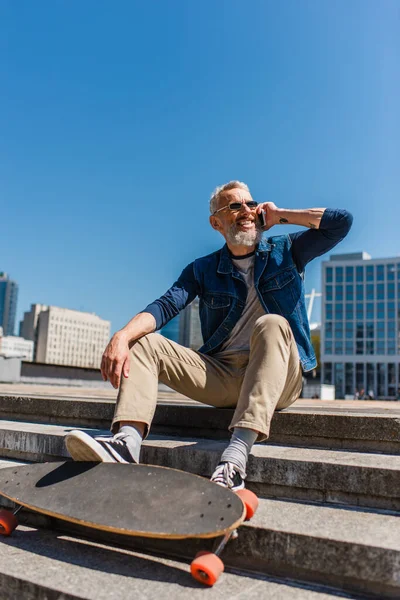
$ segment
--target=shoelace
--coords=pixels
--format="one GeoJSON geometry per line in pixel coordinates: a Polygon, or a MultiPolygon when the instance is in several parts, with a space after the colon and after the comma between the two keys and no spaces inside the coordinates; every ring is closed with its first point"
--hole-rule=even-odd
{"type": "Polygon", "coordinates": [[[218,483],[225,485],[227,484],[229,487],[233,487],[234,483],[233,484],[234,468],[230,463],[225,463],[220,466],[217,472],[213,477],[213,482],[218,483]]]}

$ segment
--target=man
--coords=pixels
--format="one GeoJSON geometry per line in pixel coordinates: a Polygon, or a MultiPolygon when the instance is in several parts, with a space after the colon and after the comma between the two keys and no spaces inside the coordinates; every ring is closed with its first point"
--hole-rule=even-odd
{"type": "Polygon", "coordinates": [[[302,374],[315,368],[317,363],[311,341],[304,296],[304,268],[309,261],[333,248],[349,232],[353,218],[347,211],[318,208],[302,210],[281,209],[271,202],[257,204],[245,183],[232,181],[215,189],[210,202],[210,225],[227,240],[223,248],[188,265],[171,288],[113,336],[103,355],[101,369],[104,381],[108,379],[119,392],[111,430],[113,436],[93,438],[78,430],[66,435],[66,446],[74,460],[138,462],[142,440],[149,432],[155,411],[159,381],[195,400],[218,407],[235,407],[230,429],[234,433],[211,479],[220,485],[236,490],[243,488],[249,454],[254,443],[268,438],[273,412],[290,406],[301,394],[302,374]],[[186,348],[153,332],[163,326],[196,297],[200,298],[200,316],[204,345],[197,351],[186,348]],[[309,228],[296,233],[262,239],[262,232],[280,224],[294,224],[309,228]]]}

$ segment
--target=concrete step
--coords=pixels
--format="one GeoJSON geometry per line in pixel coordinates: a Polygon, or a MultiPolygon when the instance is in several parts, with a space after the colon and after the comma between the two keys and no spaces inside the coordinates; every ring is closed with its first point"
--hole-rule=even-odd
{"type": "Polygon", "coordinates": [[[61,535],[51,531],[22,526],[9,538],[4,538],[0,544],[0,597],[4,600],[14,600],[19,597],[28,600],[128,600],[135,598],[150,600],[168,599],[180,600],[207,598],[218,600],[229,598],[236,600],[246,600],[250,598],[267,598],[271,600],[333,600],[337,598],[356,598],[351,595],[319,589],[293,581],[285,581],[251,573],[246,573],[228,568],[214,587],[206,590],[190,577],[188,564],[167,558],[93,542],[69,535],[61,535]]]}
{"type": "MultiPolygon", "coordinates": [[[[261,496],[345,504],[400,511],[400,456],[320,449],[311,449],[259,444],[254,446],[248,465],[247,486],[261,496]]],[[[142,448],[141,462],[167,466],[209,477],[213,471],[227,442],[195,438],[179,440],[173,437],[152,435],[145,441],[142,448]]],[[[37,462],[69,458],[64,445],[64,436],[71,428],[62,426],[6,421],[1,421],[0,426],[0,457],[37,462]]],[[[96,430],[86,430],[92,435],[104,435],[106,431],[96,430]]]]}
{"type": "MultiPolygon", "coordinates": [[[[240,527],[238,540],[230,541],[221,556],[228,567],[255,572],[263,575],[294,579],[310,584],[329,586],[333,589],[379,598],[398,598],[400,594],[399,566],[400,562],[400,520],[398,516],[339,508],[265,499],[261,499],[259,509],[252,521],[240,527]]],[[[39,518],[33,513],[23,511],[18,515],[27,525],[35,526],[38,522],[42,527],[51,528],[67,534],[105,544],[112,544],[122,548],[151,552],[190,561],[199,549],[213,550],[214,540],[156,540],[114,535],[81,527],[46,517],[39,518]]],[[[25,541],[19,528],[16,533],[18,544],[25,541]]]]}
{"type": "MultiPolygon", "coordinates": [[[[272,422],[270,442],[303,447],[319,447],[356,450],[367,452],[400,453],[400,412],[397,408],[397,402],[393,410],[387,408],[370,412],[365,408],[356,411],[353,405],[347,409],[341,405],[336,408],[330,404],[329,408],[308,406],[296,403],[293,407],[275,414],[272,422]]],[[[108,429],[114,412],[114,401],[90,398],[24,397],[10,395],[0,395],[0,419],[50,423],[78,427],[84,427],[108,429]]],[[[207,407],[195,403],[185,404],[182,400],[174,402],[161,400],[157,407],[153,423],[152,433],[191,437],[205,437],[211,439],[229,439],[228,427],[233,415],[233,410],[207,407]]]]}

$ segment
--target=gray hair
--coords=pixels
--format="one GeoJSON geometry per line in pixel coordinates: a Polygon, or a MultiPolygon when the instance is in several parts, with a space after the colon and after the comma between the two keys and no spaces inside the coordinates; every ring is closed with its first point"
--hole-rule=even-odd
{"type": "Polygon", "coordinates": [[[210,204],[210,211],[211,215],[217,210],[219,198],[225,192],[229,190],[240,188],[250,192],[249,187],[245,183],[238,181],[234,180],[216,188],[211,196],[209,206],[210,204]]]}

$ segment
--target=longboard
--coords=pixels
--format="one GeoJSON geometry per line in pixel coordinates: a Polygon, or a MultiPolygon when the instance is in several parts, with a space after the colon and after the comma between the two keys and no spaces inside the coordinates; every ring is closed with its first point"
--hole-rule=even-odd
{"type": "MultiPolygon", "coordinates": [[[[113,463],[75,462],[68,461],[36,464],[19,467],[9,467],[0,471],[0,494],[18,505],[43,514],[73,523],[100,530],[134,536],[175,539],[224,537],[222,548],[234,532],[256,509],[257,498],[250,491],[244,490],[243,497],[202,477],[167,467],[113,463]]],[[[0,514],[0,532],[7,536],[18,524],[13,514],[3,510],[0,514]]],[[[204,570],[200,569],[203,574],[198,577],[193,573],[193,563],[207,561],[206,553],[199,553],[203,555],[192,562],[192,573],[195,578],[209,585],[214,584],[205,580],[204,570]]],[[[208,553],[216,558],[223,564],[216,555],[208,553]]]]}

